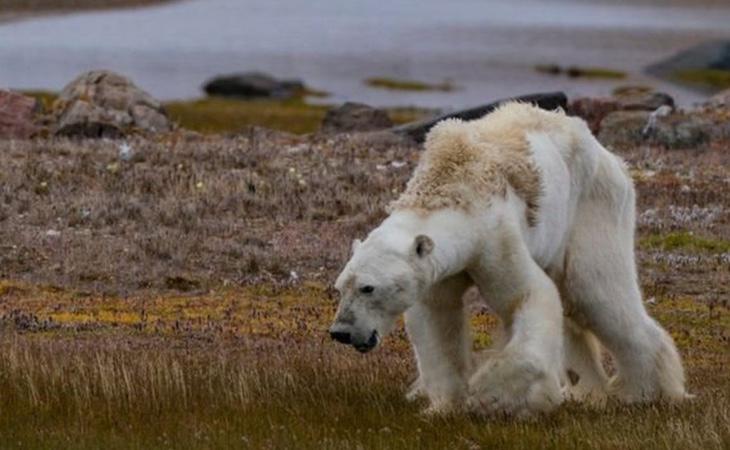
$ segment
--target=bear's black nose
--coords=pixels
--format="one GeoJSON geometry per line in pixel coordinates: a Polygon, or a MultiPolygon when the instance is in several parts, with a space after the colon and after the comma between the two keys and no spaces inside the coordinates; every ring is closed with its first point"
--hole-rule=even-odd
{"type": "Polygon", "coordinates": [[[330,331],[330,335],[332,339],[344,344],[350,344],[351,342],[351,338],[350,333],[346,332],[338,331],[330,331]]]}

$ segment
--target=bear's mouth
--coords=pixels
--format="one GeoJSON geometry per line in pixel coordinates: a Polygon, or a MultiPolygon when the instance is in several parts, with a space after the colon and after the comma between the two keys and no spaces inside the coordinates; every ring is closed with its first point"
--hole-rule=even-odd
{"type": "Polygon", "coordinates": [[[353,343],[353,347],[358,351],[362,353],[366,353],[370,351],[378,345],[379,341],[379,336],[377,330],[373,330],[370,336],[366,342],[362,343],[353,343]]]}

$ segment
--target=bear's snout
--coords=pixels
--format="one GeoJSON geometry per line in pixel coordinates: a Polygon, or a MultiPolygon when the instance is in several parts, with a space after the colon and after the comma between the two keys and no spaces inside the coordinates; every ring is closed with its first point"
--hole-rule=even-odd
{"type": "Polygon", "coordinates": [[[330,330],[330,337],[334,340],[341,343],[346,344],[350,344],[351,342],[351,336],[349,332],[338,331],[334,331],[330,330]]]}
{"type": "Polygon", "coordinates": [[[365,353],[371,350],[378,345],[380,339],[377,331],[373,330],[368,333],[363,333],[356,330],[349,329],[345,329],[341,326],[336,325],[329,329],[329,334],[332,339],[340,343],[353,346],[357,350],[362,353],[365,353]]]}

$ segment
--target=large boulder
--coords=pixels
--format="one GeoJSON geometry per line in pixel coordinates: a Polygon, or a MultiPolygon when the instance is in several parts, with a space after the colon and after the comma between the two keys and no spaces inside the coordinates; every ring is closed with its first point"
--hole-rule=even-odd
{"type": "Polygon", "coordinates": [[[54,104],[55,122],[53,129],[54,134],[64,136],[97,138],[102,137],[117,138],[134,131],[159,132],[169,131],[172,126],[161,104],[150,95],[136,86],[127,77],[108,71],[92,71],[83,74],[74,80],[63,89],[58,99],[54,104]]]}
{"type": "Polygon", "coordinates": [[[569,114],[585,119],[593,133],[599,133],[601,129],[601,124],[606,116],[617,111],[645,111],[652,112],[661,107],[669,107],[672,111],[675,107],[674,99],[668,94],[640,87],[628,87],[618,90],[612,97],[582,97],[571,101],[568,107],[569,114]]]}
{"type": "Polygon", "coordinates": [[[674,109],[675,105],[674,99],[668,94],[661,92],[639,88],[633,89],[627,88],[613,94],[618,104],[620,110],[624,110],[631,111],[635,110],[644,111],[654,111],[663,106],[667,106],[674,109]]]}
{"type": "Polygon", "coordinates": [[[338,107],[330,109],[323,120],[321,130],[328,133],[349,132],[363,132],[379,130],[392,127],[393,124],[387,113],[383,110],[375,108],[363,104],[351,102],[347,102],[338,107]]]}
{"type": "Polygon", "coordinates": [[[35,119],[41,108],[39,103],[36,99],[20,94],[4,90],[0,90],[0,139],[10,138],[13,139],[25,139],[30,137],[39,131],[39,128],[36,124],[35,119]]]}
{"type": "Polygon", "coordinates": [[[247,72],[243,73],[220,76],[212,79],[204,84],[203,88],[208,95],[215,96],[242,98],[267,98],[282,99],[291,98],[299,95],[304,91],[305,87],[303,83],[299,80],[279,80],[267,74],[258,72],[247,72]]]}
{"type": "Polygon", "coordinates": [[[707,142],[713,134],[714,124],[710,121],[693,114],[673,114],[661,115],[645,111],[636,110],[632,111],[618,111],[608,114],[602,122],[598,138],[603,144],[611,146],[636,145],[647,143],[658,145],[668,148],[696,148],[707,142]]]}

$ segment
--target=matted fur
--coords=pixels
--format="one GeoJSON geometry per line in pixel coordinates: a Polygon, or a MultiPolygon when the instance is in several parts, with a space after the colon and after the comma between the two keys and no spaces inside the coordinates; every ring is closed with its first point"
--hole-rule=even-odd
{"type": "Polygon", "coordinates": [[[542,188],[541,176],[531,156],[527,135],[531,132],[542,131],[564,127],[564,114],[545,111],[528,104],[511,102],[478,120],[467,122],[457,119],[448,119],[437,124],[428,134],[423,155],[404,193],[390,205],[390,210],[408,209],[431,211],[449,207],[470,210],[476,205],[486,203],[494,195],[505,196],[509,185],[528,207],[526,212],[528,224],[535,225],[542,188]]]}

